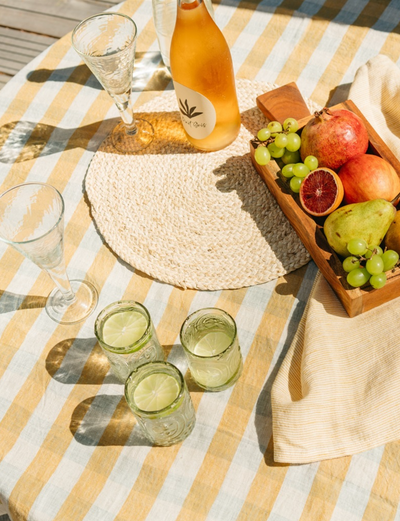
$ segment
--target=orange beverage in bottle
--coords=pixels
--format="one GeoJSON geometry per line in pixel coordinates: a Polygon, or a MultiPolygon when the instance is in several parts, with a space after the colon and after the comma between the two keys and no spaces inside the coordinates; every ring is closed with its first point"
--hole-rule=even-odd
{"type": "Polygon", "coordinates": [[[236,92],[233,65],[229,48],[222,33],[208,12],[202,0],[186,0],[178,0],[177,18],[171,44],[170,59],[171,72],[177,97],[183,125],[189,141],[197,148],[204,151],[212,151],[222,149],[234,141],[240,130],[240,115],[236,92]]]}

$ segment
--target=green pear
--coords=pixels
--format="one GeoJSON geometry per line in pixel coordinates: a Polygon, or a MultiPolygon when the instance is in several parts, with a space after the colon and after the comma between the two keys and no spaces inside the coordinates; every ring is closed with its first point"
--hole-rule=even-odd
{"type": "Polygon", "coordinates": [[[364,239],[369,246],[379,245],[382,241],[392,222],[396,214],[396,209],[391,202],[381,199],[374,200],[346,205],[337,209],[328,216],[324,224],[324,229],[325,235],[329,244],[335,252],[344,257],[346,257],[350,255],[347,249],[348,242],[352,239],[364,239]]]}

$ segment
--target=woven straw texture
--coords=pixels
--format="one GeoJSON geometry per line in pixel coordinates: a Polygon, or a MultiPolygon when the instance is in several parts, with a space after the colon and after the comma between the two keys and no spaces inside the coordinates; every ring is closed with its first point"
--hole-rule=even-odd
{"type": "MultiPolygon", "coordinates": [[[[265,118],[254,104],[257,96],[275,87],[270,84],[238,80],[237,87],[242,123],[239,135],[233,144],[221,151],[205,153],[196,150],[187,142],[181,124],[174,91],[169,91],[142,106],[136,115],[145,117],[155,128],[155,139],[147,149],[135,155],[117,154],[107,137],[93,158],[86,177],[86,189],[92,208],[93,216],[104,239],[118,256],[133,267],[161,281],[180,287],[207,290],[234,289],[271,281],[300,267],[309,261],[309,255],[274,199],[252,165],[249,150],[249,141],[265,123],[265,118]]],[[[309,102],[310,111],[318,108],[309,102]]]]}

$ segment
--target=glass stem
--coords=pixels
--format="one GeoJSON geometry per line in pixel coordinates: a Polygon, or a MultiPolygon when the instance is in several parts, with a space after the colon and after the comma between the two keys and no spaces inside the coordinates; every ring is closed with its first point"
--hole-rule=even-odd
{"type": "Polygon", "coordinates": [[[60,290],[67,305],[72,304],[75,300],[75,295],[71,288],[70,282],[66,271],[64,259],[59,265],[55,267],[50,269],[46,269],[47,272],[59,290],[60,290]]]}
{"type": "Polygon", "coordinates": [[[137,127],[135,121],[135,120],[132,109],[130,107],[124,111],[121,111],[121,117],[123,121],[125,128],[126,133],[129,135],[135,135],[137,132],[137,127]]]}
{"type": "Polygon", "coordinates": [[[114,96],[114,100],[119,111],[123,122],[125,127],[126,133],[129,135],[135,135],[138,129],[137,128],[133,111],[130,98],[130,92],[129,95],[114,96]]]}

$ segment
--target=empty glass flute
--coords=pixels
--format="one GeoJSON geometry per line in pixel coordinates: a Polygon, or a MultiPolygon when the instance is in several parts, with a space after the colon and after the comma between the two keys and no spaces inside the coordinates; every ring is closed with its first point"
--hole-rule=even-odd
{"type": "Polygon", "coordinates": [[[143,119],[135,119],[131,103],[131,94],[137,35],[137,28],[133,20],[128,16],[118,13],[103,13],[85,19],[76,26],[72,34],[72,43],[74,48],[114,101],[120,113],[122,120],[115,128],[111,135],[113,145],[121,153],[135,153],[147,147],[154,138],[154,130],[151,124],[143,119]]]}
{"type": "Polygon", "coordinates": [[[98,296],[96,288],[89,281],[75,280],[69,280],[66,271],[64,259],[64,201],[60,193],[53,186],[43,183],[25,183],[11,188],[0,195],[0,240],[12,246],[49,274],[56,286],[49,296],[46,303],[46,310],[49,316],[57,322],[66,324],[78,322],[88,317],[96,307],[98,296]]]}

